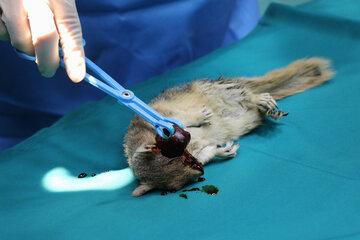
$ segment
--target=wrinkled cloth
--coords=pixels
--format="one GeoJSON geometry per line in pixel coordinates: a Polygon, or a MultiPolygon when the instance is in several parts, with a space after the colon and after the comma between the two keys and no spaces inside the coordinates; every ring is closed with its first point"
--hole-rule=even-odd
{"type": "Polygon", "coordinates": [[[234,159],[212,163],[205,167],[205,181],[193,184],[189,188],[213,185],[219,188],[219,193],[213,196],[197,192],[186,192],[188,199],[180,198],[179,192],[161,196],[159,191],[154,191],[139,198],[132,198],[131,193],[138,183],[134,182],[120,189],[111,191],[60,192],[49,192],[42,187],[42,179],[52,168],[61,167],[68,169],[72,176],[82,173],[100,173],[110,169],[123,169],[127,167],[122,145],[125,132],[134,113],[117,104],[111,97],[84,105],[64,117],[60,121],[0,155],[0,217],[0,235],[2,239],[182,239],[278,239],[359,239],[360,213],[360,131],[359,127],[360,109],[356,106],[360,89],[359,78],[360,20],[357,14],[360,10],[357,0],[319,0],[304,6],[293,8],[275,4],[271,6],[254,32],[245,39],[190,64],[132,87],[133,91],[147,102],[166,88],[199,78],[212,78],[238,76],[259,76],[277,68],[282,67],[299,58],[317,56],[329,58],[337,75],[326,84],[277,102],[279,107],[291,114],[277,122],[268,120],[259,128],[240,139],[240,147],[234,159]]]}
{"type": "MultiPolygon", "coordinates": [[[[86,56],[97,64],[121,84],[127,86],[143,81],[201,57],[222,46],[227,45],[243,37],[255,27],[259,18],[259,13],[256,0],[201,0],[197,1],[189,0],[155,0],[151,1],[139,0],[78,0],[77,5],[79,14],[82,25],[83,35],[87,43],[85,50],[86,56]]],[[[56,75],[50,79],[41,77],[34,63],[23,60],[15,55],[9,43],[0,42],[0,106],[0,146],[0,150],[20,139],[24,139],[43,127],[48,126],[61,116],[78,106],[90,100],[98,100],[104,97],[103,93],[84,82],[77,84],[72,83],[68,78],[64,69],[59,69],[56,75]]]]}

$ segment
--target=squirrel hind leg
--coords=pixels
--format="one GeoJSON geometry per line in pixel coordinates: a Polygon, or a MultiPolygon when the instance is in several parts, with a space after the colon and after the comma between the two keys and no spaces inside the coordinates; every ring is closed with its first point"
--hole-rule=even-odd
{"type": "Polygon", "coordinates": [[[263,93],[261,94],[254,94],[253,100],[257,107],[260,112],[266,116],[276,120],[278,120],[283,117],[289,115],[288,111],[287,113],[281,110],[277,110],[278,108],[277,104],[274,98],[268,93],[263,93]]]}

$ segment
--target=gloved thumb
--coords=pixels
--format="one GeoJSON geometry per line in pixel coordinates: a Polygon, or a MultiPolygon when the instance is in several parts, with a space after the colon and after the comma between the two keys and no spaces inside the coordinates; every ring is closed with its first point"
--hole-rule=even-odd
{"type": "Polygon", "coordinates": [[[64,54],[64,59],[66,67],[67,73],[71,80],[75,82],[78,82],[84,79],[85,75],[85,58],[84,54],[82,32],[80,22],[77,11],[76,7],[75,0],[52,0],[54,1],[49,1],[49,5],[52,10],[54,14],[54,19],[56,24],[60,39],[61,46],[64,54]]]}

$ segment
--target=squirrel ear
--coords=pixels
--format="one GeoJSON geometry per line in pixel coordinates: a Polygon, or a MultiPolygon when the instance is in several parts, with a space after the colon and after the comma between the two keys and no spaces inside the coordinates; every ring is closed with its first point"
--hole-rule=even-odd
{"type": "Polygon", "coordinates": [[[141,185],[135,189],[132,194],[132,196],[137,197],[144,195],[144,194],[153,189],[153,187],[149,185],[141,185]]]}

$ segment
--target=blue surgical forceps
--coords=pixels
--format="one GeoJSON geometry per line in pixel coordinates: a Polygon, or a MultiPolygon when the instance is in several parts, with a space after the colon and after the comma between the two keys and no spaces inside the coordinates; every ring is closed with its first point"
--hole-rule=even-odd
{"type": "MultiPolygon", "coordinates": [[[[89,59],[85,57],[86,66],[102,80],[100,80],[87,72],[84,80],[94,86],[103,91],[109,95],[117,99],[118,102],[121,103],[131,109],[136,113],[143,118],[148,122],[153,125],[156,131],[162,138],[166,139],[173,135],[175,131],[173,124],[175,124],[182,128],[183,128],[182,123],[175,119],[165,117],[153,109],[141,100],[135,96],[133,92],[123,87],[99,67],[89,59]]],[[[22,58],[31,61],[36,61],[36,57],[30,56],[14,48],[15,52],[22,58]]],[[[63,53],[61,48],[59,46],[60,65],[65,68],[65,64],[63,58],[63,53]]],[[[85,40],[84,45],[85,47],[85,40]]]]}

